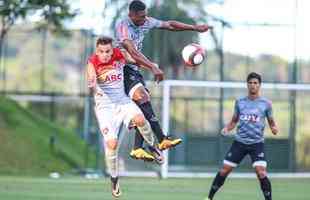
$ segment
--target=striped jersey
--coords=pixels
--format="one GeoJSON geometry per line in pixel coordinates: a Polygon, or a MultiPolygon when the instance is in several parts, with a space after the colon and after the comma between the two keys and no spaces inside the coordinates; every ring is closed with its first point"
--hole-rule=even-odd
{"type": "Polygon", "coordinates": [[[266,118],[273,118],[272,109],[272,105],[271,101],[263,97],[259,97],[253,100],[252,100],[247,97],[243,97],[235,101],[234,115],[238,117],[239,121],[237,128],[237,134],[235,135],[235,139],[240,142],[246,144],[252,144],[262,142],[264,141],[264,134],[265,122],[266,118]]]}
{"type": "MultiPolygon", "coordinates": [[[[140,26],[136,26],[129,17],[127,17],[116,25],[115,32],[117,44],[119,48],[122,48],[122,42],[127,39],[132,41],[134,44],[137,50],[141,52],[143,47],[143,41],[146,34],[152,29],[156,28],[160,28],[162,25],[162,21],[154,18],[152,17],[147,17],[145,22],[144,24],[140,26]]],[[[134,69],[137,70],[137,66],[133,65],[129,65],[134,69]]]]}

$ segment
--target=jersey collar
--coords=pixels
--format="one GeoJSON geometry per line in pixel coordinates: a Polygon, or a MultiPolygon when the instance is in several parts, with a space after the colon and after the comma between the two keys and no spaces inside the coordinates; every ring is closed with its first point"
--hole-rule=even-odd
{"type": "Polygon", "coordinates": [[[130,26],[132,26],[134,28],[138,28],[138,26],[136,26],[130,18],[131,17],[127,17],[127,20],[130,26]]]}

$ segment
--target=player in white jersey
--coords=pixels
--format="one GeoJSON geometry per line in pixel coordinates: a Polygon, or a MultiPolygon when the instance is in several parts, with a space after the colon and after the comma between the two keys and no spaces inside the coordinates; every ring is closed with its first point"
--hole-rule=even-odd
{"type": "Polygon", "coordinates": [[[135,126],[139,131],[150,146],[155,147],[153,135],[149,122],[145,119],[143,114],[135,103],[125,94],[123,68],[127,60],[131,59],[126,56],[117,48],[113,48],[112,43],[112,39],[108,37],[101,37],[97,40],[96,47],[96,52],[88,59],[87,70],[87,76],[88,86],[94,95],[95,101],[95,111],[97,120],[104,139],[105,155],[106,164],[111,177],[112,187],[112,195],[118,197],[121,195],[118,178],[118,158],[117,160],[118,134],[121,127],[124,123],[127,127],[131,126],[135,126]]]}

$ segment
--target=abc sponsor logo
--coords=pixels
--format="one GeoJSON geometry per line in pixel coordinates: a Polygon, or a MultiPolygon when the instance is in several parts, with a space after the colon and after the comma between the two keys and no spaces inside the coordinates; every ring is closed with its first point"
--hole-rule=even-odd
{"type": "Polygon", "coordinates": [[[121,81],[122,79],[122,73],[113,73],[113,71],[111,71],[107,73],[104,73],[98,77],[98,81],[101,83],[107,84],[121,81]]]}

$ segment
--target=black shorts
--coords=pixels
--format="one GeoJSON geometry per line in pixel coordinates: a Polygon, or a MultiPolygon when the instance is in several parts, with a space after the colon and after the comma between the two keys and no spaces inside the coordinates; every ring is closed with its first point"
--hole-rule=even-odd
{"type": "Polygon", "coordinates": [[[124,80],[125,92],[129,97],[130,90],[138,84],[142,84],[145,88],[145,84],[144,79],[140,72],[137,70],[132,69],[130,66],[126,65],[124,67],[124,80]]]}
{"type": "Polygon", "coordinates": [[[258,166],[262,166],[267,167],[267,163],[266,161],[264,147],[264,143],[262,142],[254,144],[247,145],[237,141],[234,141],[231,146],[225,157],[224,162],[224,164],[231,165],[229,166],[235,167],[241,162],[246,155],[249,155],[251,159],[253,167],[258,166]]]}

